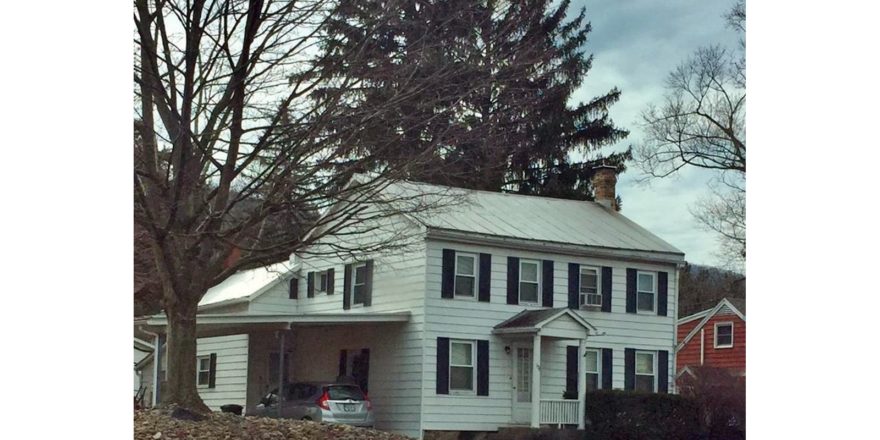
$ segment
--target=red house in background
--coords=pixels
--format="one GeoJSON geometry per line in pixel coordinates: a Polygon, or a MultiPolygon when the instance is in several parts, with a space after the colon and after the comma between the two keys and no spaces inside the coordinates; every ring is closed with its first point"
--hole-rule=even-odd
{"type": "Polygon", "coordinates": [[[676,359],[677,371],[676,377],[680,378],[685,373],[693,374],[693,369],[701,366],[722,368],[737,376],[745,377],[746,363],[746,327],[744,309],[744,300],[724,298],[715,307],[678,319],[676,359]]]}

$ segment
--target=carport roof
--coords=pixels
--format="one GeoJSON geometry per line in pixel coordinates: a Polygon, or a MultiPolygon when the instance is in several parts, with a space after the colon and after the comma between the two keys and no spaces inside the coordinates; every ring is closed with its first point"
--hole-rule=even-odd
{"type": "MultiPolygon", "coordinates": [[[[223,314],[201,314],[196,317],[198,337],[219,336],[260,331],[287,330],[297,326],[336,325],[355,325],[377,323],[397,323],[410,321],[410,311],[397,311],[395,312],[360,313],[324,313],[302,314],[265,314],[245,313],[223,314]]],[[[135,326],[142,331],[154,333],[166,333],[167,319],[164,315],[155,315],[150,317],[135,319],[135,326]]]]}

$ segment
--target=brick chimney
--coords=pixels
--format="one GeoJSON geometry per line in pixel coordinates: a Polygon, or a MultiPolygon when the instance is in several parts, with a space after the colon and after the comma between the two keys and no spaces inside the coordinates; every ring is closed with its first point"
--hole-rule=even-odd
{"type": "Polygon", "coordinates": [[[617,167],[603,164],[593,168],[594,172],[592,179],[592,184],[594,191],[594,197],[596,202],[606,207],[617,210],[616,191],[615,189],[617,180],[617,167]]]}

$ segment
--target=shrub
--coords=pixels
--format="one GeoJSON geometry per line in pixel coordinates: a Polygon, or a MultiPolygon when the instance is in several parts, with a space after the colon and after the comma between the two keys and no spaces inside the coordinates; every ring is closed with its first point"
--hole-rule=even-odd
{"type": "Polygon", "coordinates": [[[683,374],[678,383],[682,395],[696,403],[702,417],[703,431],[707,434],[708,438],[722,440],[736,440],[745,438],[745,381],[743,377],[730,374],[726,369],[703,367],[691,368],[692,374],[683,374]]]}
{"type": "Polygon", "coordinates": [[[698,408],[694,401],[677,395],[611,390],[589,392],[586,399],[586,439],[605,440],[645,440],[676,439],[687,440],[700,438],[700,421],[698,408]]]}

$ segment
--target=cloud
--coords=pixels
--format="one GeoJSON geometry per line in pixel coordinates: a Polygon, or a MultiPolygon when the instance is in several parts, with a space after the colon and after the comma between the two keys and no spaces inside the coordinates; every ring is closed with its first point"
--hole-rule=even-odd
{"type": "MultiPolygon", "coordinates": [[[[631,132],[628,138],[604,150],[602,154],[623,150],[642,141],[643,133],[639,125],[641,112],[648,104],[662,100],[664,82],[667,74],[701,46],[717,44],[735,48],[739,35],[727,28],[723,17],[734,1],[652,0],[575,0],[571,7],[572,14],[584,5],[593,28],[585,49],[594,55],[593,66],[582,86],[572,97],[572,101],[587,101],[617,86],[622,92],[620,101],[611,107],[610,114],[616,125],[631,132]]],[[[718,248],[716,236],[702,229],[690,213],[689,208],[708,191],[708,183],[714,176],[714,172],[698,169],[684,169],[677,177],[653,180],[648,185],[636,183],[637,178],[642,177],[635,166],[619,177],[618,192],[623,199],[623,211],[625,215],[685,252],[688,261],[705,264],[719,264],[715,254],[718,248]]]]}

